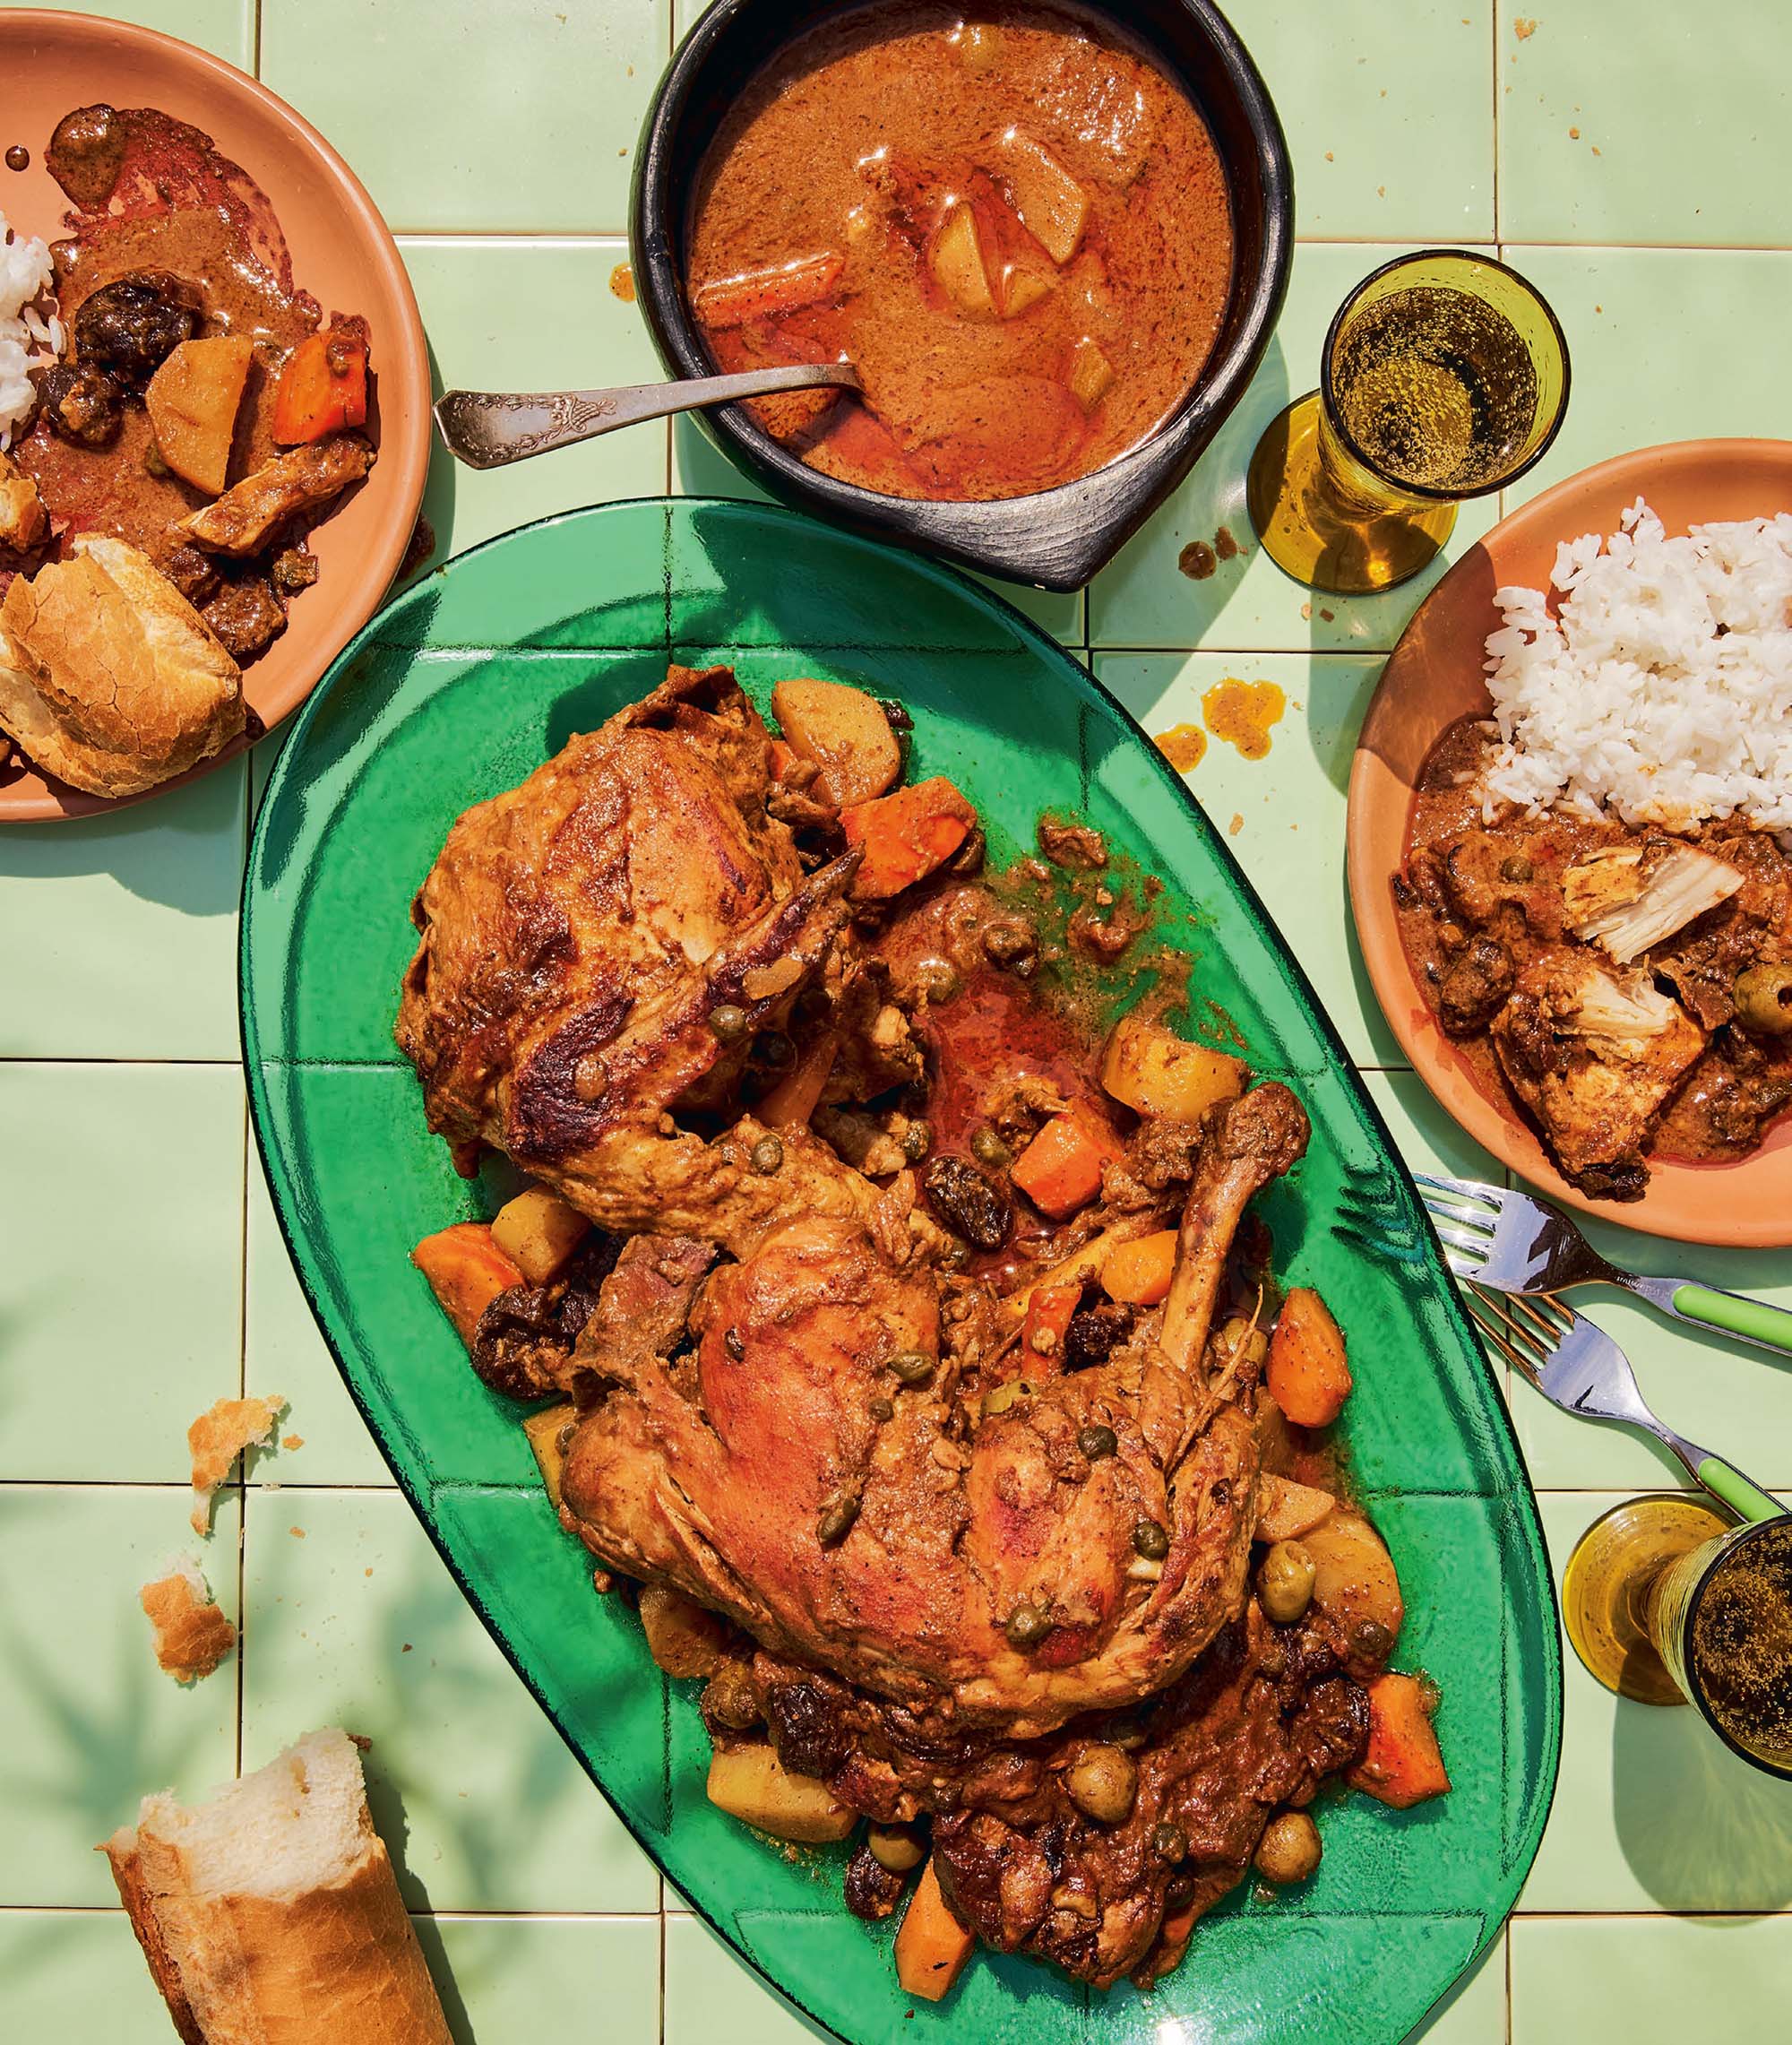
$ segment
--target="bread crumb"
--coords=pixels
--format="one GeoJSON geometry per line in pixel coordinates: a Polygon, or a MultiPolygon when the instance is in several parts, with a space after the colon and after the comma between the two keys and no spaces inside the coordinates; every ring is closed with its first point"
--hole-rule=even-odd
{"type": "Polygon", "coordinates": [[[277,1420],[288,1403],[282,1394],[265,1398],[220,1399],[190,1425],[186,1434],[192,1465],[191,1482],[195,1499],[190,1523],[202,1537],[209,1533],[212,1495],[226,1480],[237,1456],[251,1445],[270,1444],[277,1420]]]}
{"type": "Polygon", "coordinates": [[[160,1669],[182,1683],[196,1681],[211,1674],[230,1652],[237,1640],[237,1629],[214,1601],[194,1560],[182,1556],[164,1575],[141,1585],[139,1601],[154,1630],[154,1652],[160,1669]]]}
{"type": "Polygon", "coordinates": [[[1335,613],[1329,608],[1322,607],[1319,614],[1322,620],[1327,622],[1331,622],[1335,620],[1335,613]]]}
{"type": "Polygon", "coordinates": [[[1243,829],[1245,820],[1241,813],[1235,813],[1228,825],[1228,834],[1235,836],[1243,829]]]}
{"type": "Polygon", "coordinates": [[[1324,154],[1324,160],[1329,163],[1334,161],[1334,156],[1332,151],[1327,151],[1324,154]]]}
{"type": "Polygon", "coordinates": [[[1534,34],[1538,24],[1535,18],[1517,17],[1514,22],[1514,30],[1516,38],[1521,41],[1529,39],[1534,34]]]}
{"type": "Polygon", "coordinates": [[[281,1437],[280,1445],[284,1451],[296,1451],[303,1447],[305,1438],[294,1432],[281,1437]]]}
{"type": "Polygon", "coordinates": [[[408,1642],[401,1644],[401,1652],[407,1654],[412,1652],[412,1644],[408,1642]]]}
{"type": "Polygon", "coordinates": [[[1581,132],[1577,126],[1571,125],[1568,131],[1569,138],[1576,141],[1580,140],[1581,132]]]}
{"type": "Polygon", "coordinates": [[[364,1575],[368,1578],[371,1578],[374,1573],[373,1568],[370,1566],[364,1570],[364,1575]]]}
{"type": "Polygon", "coordinates": [[[306,1530],[299,1526],[295,1524],[289,1527],[289,1533],[293,1538],[301,1540],[306,1538],[306,1530]]]}
{"type": "Polygon", "coordinates": [[[1309,601],[1302,603],[1300,614],[1304,621],[1310,621],[1313,615],[1313,604],[1309,601]]]}

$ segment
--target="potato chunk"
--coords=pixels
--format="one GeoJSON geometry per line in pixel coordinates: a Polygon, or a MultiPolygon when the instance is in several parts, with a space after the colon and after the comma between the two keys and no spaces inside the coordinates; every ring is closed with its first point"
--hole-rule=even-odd
{"type": "Polygon", "coordinates": [[[902,762],[899,742],[882,707],[866,691],[831,680],[803,677],[780,681],[772,693],[771,706],[786,741],[799,759],[814,763],[820,769],[815,786],[822,797],[840,808],[867,801],[884,793],[898,778],[902,762]]]}
{"type": "Polygon", "coordinates": [[[549,1284],[591,1228],[588,1219],[543,1187],[530,1187],[506,1203],[491,1222],[492,1239],[497,1249],[515,1264],[531,1287],[549,1284]]]}
{"type": "Polygon", "coordinates": [[[676,1591],[660,1584],[646,1584],[640,1592],[639,1609],[649,1648],[657,1665],[668,1675],[679,1678],[712,1676],[722,1662],[728,1638],[728,1627],[723,1620],[676,1591]]]}
{"type": "Polygon", "coordinates": [[[1081,242],[1090,212],[1088,194],[1072,174],[1041,144],[1017,128],[1004,136],[1002,167],[1015,209],[1026,228],[1061,267],[1072,262],[1081,242]]]}
{"type": "Polygon", "coordinates": [[[1085,335],[1078,341],[1072,353],[1069,385],[1072,394],[1085,411],[1092,411],[1114,384],[1116,376],[1112,363],[1098,343],[1085,335]]]}
{"type": "Polygon", "coordinates": [[[971,206],[961,201],[951,208],[935,239],[929,261],[934,280],[946,298],[959,310],[973,317],[992,317],[996,309],[978,229],[971,206]]]}
{"type": "Polygon", "coordinates": [[[571,1402],[562,1402],[529,1415],[523,1422],[524,1430],[541,1472],[545,1488],[556,1513],[560,1507],[565,1451],[561,1443],[562,1433],[575,1420],[575,1411],[571,1402]]]}
{"type": "Polygon", "coordinates": [[[857,1814],[839,1800],[821,1780],[787,1772],[769,1743],[754,1743],[713,1753],[706,1782],[709,1800],[729,1815],[775,1837],[800,1843],[821,1843],[846,1838],[857,1822],[857,1814]]]}
{"type": "Polygon", "coordinates": [[[1102,1085],[1108,1094],[1142,1115],[1194,1119],[1217,1102],[1235,1099],[1243,1092],[1247,1068],[1240,1059],[1180,1039],[1158,1024],[1129,1016],[1119,1022],[1110,1035],[1103,1057],[1102,1085]]]}
{"type": "Polygon", "coordinates": [[[1340,1507],[1299,1538],[1316,1566],[1314,1602],[1331,1617],[1354,1647],[1359,1629],[1372,1624],[1386,1629],[1387,1643],[1363,1643],[1363,1652],[1374,1644],[1381,1649],[1373,1658],[1383,1659],[1400,1633],[1404,1615],[1403,1601],[1392,1559],[1378,1534],[1363,1515],[1340,1507]]]}
{"type": "Polygon", "coordinates": [[[171,470],[211,496],[218,496],[226,488],[236,420],[253,357],[253,343],[247,336],[228,335],[181,341],[168,356],[147,386],[144,401],[160,454],[171,470]]]}

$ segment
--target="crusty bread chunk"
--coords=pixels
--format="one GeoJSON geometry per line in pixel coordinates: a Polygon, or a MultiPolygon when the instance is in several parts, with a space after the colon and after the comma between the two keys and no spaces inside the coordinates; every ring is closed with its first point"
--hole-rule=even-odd
{"type": "Polygon", "coordinates": [[[287,1402],[281,1394],[270,1397],[221,1398],[191,1423],[186,1434],[192,1463],[191,1479],[194,1497],[190,1523],[202,1537],[209,1532],[212,1495],[227,1480],[235,1459],[248,1446],[269,1444],[287,1402]]]}
{"type": "Polygon", "coordinates": [[[123,1828],[104,1844],[120,1894],[177,2030],[188,2045],[449,2045],[449,2031],[383,1845],[367,1810],[359,1753],[344,1731],[331,1729],[309,1734],[264,1768],[221,1790],[207,1804],[185,1808],[168,1791],[144,1798],[135,1827],[123,1828]]]}
{"type": "Polygon", "coordinates": [[[156,1656],[160,1669],[182,1682],[196,1680],[211,1674],[229,1652],[237,1641],[236,1628],[215,1602],[195,1561],[183,1556],[162,1575],[142,1585],[139,1599],[153,1627],[156,1656]]]}
{"type": "Polygon", "coordinates": [[[139,550],[118,539],[83,534],[71,542],[71,557],[12,581],[0,605],[0,725],[44,772],[88,792],[118,798],[141,793],[218,752],[246,727],[239,669],[201,617],[139,550]]]}

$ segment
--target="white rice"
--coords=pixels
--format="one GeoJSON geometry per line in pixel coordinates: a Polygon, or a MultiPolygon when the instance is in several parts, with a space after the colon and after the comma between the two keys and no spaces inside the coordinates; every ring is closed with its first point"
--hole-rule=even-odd
{"type": "Polygon", "coordinates": [[[1763,829],[1792,828],[1792,513],[1750,522],[1707,524],[1672,539],[1640,498],[1608,539],[1591,533],[1559,547],[1551,581],[1561,600],[1552,617],[1544,591],[1509,586],[1495,592],[1505,623],[1486,641],[1498,736],[1483,774],[1489,816],[1502,798],[1536,814],[1551,807],[1682,830],[1738,814],[1763,829]]]}
{"type": "Polygon", "coordinates": [[[26,372],[35,349],[58,353],[63,337],[59,320],[44,318],[32,303],[52,284],[52,269],[47,246],[42,239],[16,237],[0,211],[0,452],[10,446],[13,434],[31,411],[35,394],[26,372]]]}

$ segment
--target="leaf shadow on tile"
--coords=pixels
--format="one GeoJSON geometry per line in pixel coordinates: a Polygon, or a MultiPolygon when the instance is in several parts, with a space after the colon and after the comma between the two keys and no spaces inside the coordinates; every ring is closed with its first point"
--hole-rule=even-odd
{"type": "Polygon", "coordinates": [[[1792,1903],[1792,1812],[1785,1785],[1730,1754],[1689,1707],[1662,1708],[1620,1701],[1615,1713],[1611,1751],[1612,1802],[1617,1841],[1634,1877],[1663,1910],[1684,1910],[1688,1896],[1720,1892],[1746,1869],[1751,1900],[1760,1912],[1792,1903]]]}

